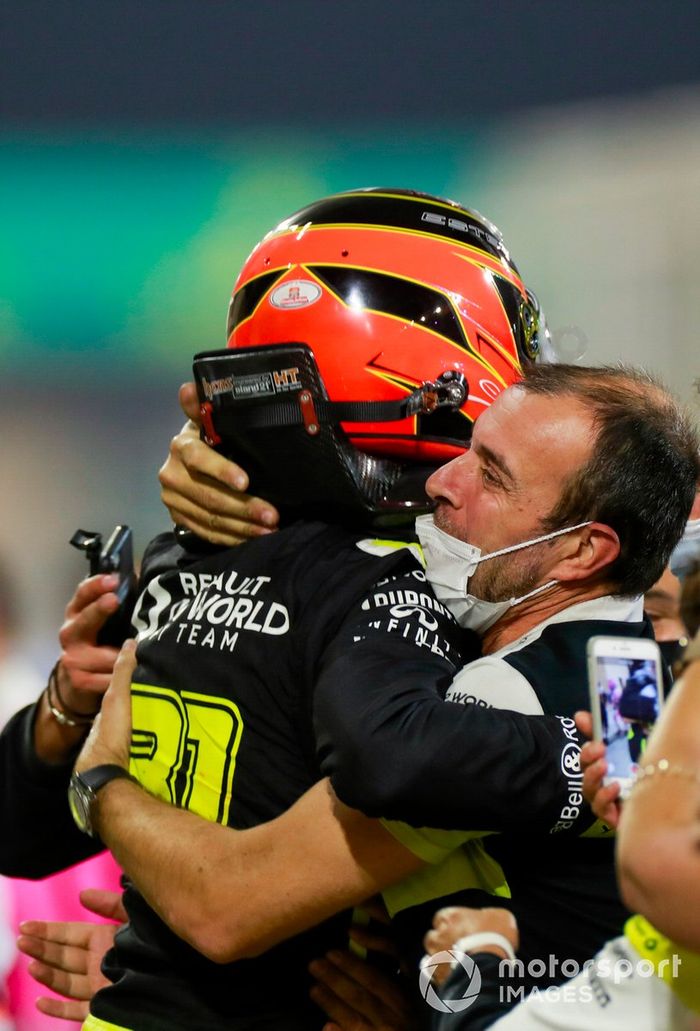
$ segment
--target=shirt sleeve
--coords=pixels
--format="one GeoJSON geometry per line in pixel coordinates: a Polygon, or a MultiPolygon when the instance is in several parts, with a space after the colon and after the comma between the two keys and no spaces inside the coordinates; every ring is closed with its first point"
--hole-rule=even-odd
{"type": "Polygon", "coordinates": [[[485,656],[470,663],[456,674],[446,694],[446,700],[464,705],[474,705],[507,709],[530,715],[539,715],[543,713],[542,705],[533,687],[521,672],[500,658],[485,656]]]}
{"type": "Polygon", "coordinates": [[[321,770],[343,802],[371,816],[449,830],[469,827],[489,831],[550,831],[555,829],[579,833],[592,820],[588,811],[581,826],[582,809],[570,819],[571,772],[562,761],[581,744],[573,722],[553,716],[530,716],[486,706],[448,703],[442,699],[458,669],[472,656],[460,652],[459,628],[431,595],[410,597],[411,605],[404,604],[406,592],[416,587],[417,570],[378,585],[350,613],[323,657],[314,695],[314,725],[321,770]]]}
{"type": "Polygon", "coordinates": [[[57,765],[46,764],[36,756],[33,744],[33,729],[36,706],[32,705],[16,714],[7,724],[0,735],[0,775],[2,787],[1,813],[4,831],[0,838],[0,874],[37,880],[102,851],[102,845],[78,830],[71,817],[67,800],[67,789],[74,762],[57,765]]]}

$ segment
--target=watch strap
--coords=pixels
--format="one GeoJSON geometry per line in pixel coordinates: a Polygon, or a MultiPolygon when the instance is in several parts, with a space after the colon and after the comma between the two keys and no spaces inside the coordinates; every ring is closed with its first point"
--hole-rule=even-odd
{"type": "Polygon", "coordinates": [[[92,837],[97,837],[92,818],[92,809],[98,793],[104,786],[112,780],[125,778],[136,782],[135,778],[124,768],[117,764],[102,764],[80,772],[74,772],[70,781],[68,793],[69,804],[75,823],[81,831],[92,837]]]}
{"type": "Polygon", "coordinates": [[[77,774],[77,776],[85,787],[95,794],[105,785],[112,780],[120,778],[135,780],[128,770],[117,764],[100,764],[100,765],[90,768],[77,774]]]}

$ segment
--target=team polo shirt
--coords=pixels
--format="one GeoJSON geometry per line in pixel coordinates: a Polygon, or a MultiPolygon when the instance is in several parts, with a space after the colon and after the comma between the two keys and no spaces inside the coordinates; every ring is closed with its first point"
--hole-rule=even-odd
{"type": "MultiPolygon", "coordinates": [[[[539,958],[547,964],[551,955],[583,962],[609,939],[621,933],[627,913],[619,897],[614,868],[614,841],[601,825],[583,822],[586,812],[573,716],[578,709],[590,709],[586,645],[593,635],[653,637],[651,626],[643,617],[642,598],[604,597],[577,604],[551,617],[504,648],[471,662],[455,677],[445,696],[448,702],[480,710],[501,708],[531,714],[557,714],[570,737],[560,752],[561,769],[570,787],[557,819],[544,835],[536,829],[485,836],[466,835],[460,858],[472,871],[462,882],[471,890],[452,900],[467,905],[494,905],[494,896],[515,913],[519,925],[521,944],[519,955],[525,962],[539,958]]],[[[459,844],[460,834],[421,831],[387,822],[388,829],[417,854],[438,864],[456,864],[452,850],[459,844]]],[[[513,784],[514,798],[537,788],[537,772],[519,763],[513,784]]],[[[390,904],[407,888],[406,883],[389,894],[390,904]]],[[[544,983],[559,981],[555,964],[554,975],[544,983]]],[[[488,751],[487,740],[480,746],[488,751]]]]}

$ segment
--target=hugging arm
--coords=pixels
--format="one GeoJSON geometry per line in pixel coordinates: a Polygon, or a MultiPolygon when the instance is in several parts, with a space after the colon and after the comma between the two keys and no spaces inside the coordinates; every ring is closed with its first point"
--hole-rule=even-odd
{"type": "MultiPolygon", "coordinates": [[[[319,782],[276,820],[239,832],[159,800],[128,779],[115,779],[100,790],[92,812],[93,823],[99,835],[143,896],[173,931],[214,962],[225,962],[256,955],[282,940],[319,923],[336,912],[353,905],[420,868],[422,863],[379,824],[339,803],[326,781],[319,782]]],[[[130,685],[134,665],[133,644],[128,641],[116,665],[112,684],[104,699],[102,711],[81,753],[75,769],[82,770],[104,763],[115,763],[128,769],[131,720],[130,685]]]]}

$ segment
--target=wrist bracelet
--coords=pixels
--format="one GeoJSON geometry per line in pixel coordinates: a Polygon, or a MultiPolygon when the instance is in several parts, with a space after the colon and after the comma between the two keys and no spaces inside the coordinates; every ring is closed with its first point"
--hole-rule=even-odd
{"type": "Polygon", "coordinates": [[[515,961],[516,957],[512,944],[505,936],[499,933],[490,931],[484,931],[467,935],[457,940],[452,947],[453,949],[464,953],[468,953],[481,951],[483,946],[488,945],[493,945],[502,949],[506,954],[506,958],[510,961],[515,961]]]}
{"type": "Polygon", "coordinates": [[[45,691],[49,710],[53,718],[62,726],[76,727],[81,726],[91,726],[97,713],[90,715],[77,712],[66,705],[61,696],[58,686],[58,678],[57,673],[59,662],[57,662],[50,673],[45,691]],[[54,702],[54,693],[59,704],[62,708],[57,708],[54,702]]]}
{"type": "Polygon", "coordinates": [[[697,771],[692,770],[679,764],[671,764],[668,759],[662,758],[656,762],[645,765],[638,768],[632,787],[634,787],[641,782],[655,778],[659,775],[681,777],[700,785],[700,776],[697,771]]]}

